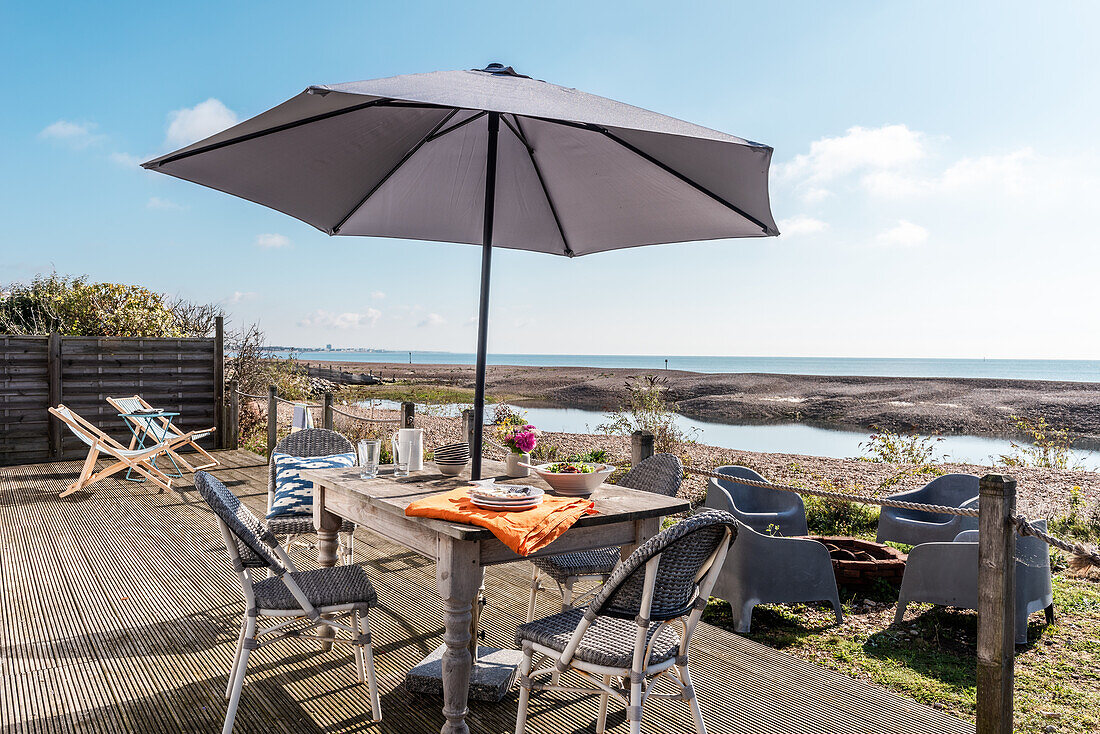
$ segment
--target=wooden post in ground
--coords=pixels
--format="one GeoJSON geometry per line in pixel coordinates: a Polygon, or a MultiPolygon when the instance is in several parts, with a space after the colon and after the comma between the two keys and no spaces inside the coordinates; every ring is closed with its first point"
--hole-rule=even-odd
{"type": "Polygon", "coordinates": [[[979,538],[977,664],[977,734],[1013,734],[1013,705],[1015,633],[1015,564],[1016,529],[1013,523],[1016,506],[1016,482],[1012,477],[990,474],[980,479],[979,500],[979,538]]]}
{"type": "Polygon", "coordinates": [[[239,448],[239,382],[235,379],[229,382],[229,395],[228,418],[226,427],[228,434],[226,438],[226,447],[230,449],[235,450],[239,448]]]}
{"type": "Polygon", "coordinates": [[[474,413],[473,409],[466,409],[462,411],[462,426],[461,430],[462,440],[468,443],[472,452],[473,448],[474,413]]]}
{"type": "MultiPolygon", "coordinates": [[[[50,333],[47,346],[47,366],[48,402],[50,407],[55,407],[63,402],[62,393],[61,336],[56,330],[50,333]]],[[[47,424],[49,449],[50,456],[56,460],[62,457],[62,433],[60,420],[49,419],[47,424]]]]}
{"type": "Polygon", "coordinates": [[[225,399],[224,348],[224,317],[219,315],[215,320],[214,349],[214,394],[215,416],[215,447],[224,449],[227,445],[226,432],[226,419],[227,407],[225,399]]]}
{"type": "Polygon", "coordinates": [[[401,428],[415,428],[415,403],[406,401],[401,403],[401,428]]]}
{"type": "Polygon", "coordinates": [[[277,411],[278,405],[276,397],[277,389],[275,385],[269,385],[268,392],[267,421],[267,457],[270,458],[277,442],[277,411]]]}
{"type": "Polygon", "coordinates": [[[333,397],[331,391],[326,391],[324,394],[322,420],[322,427],[329,430],[334,430],[333,397]]]}
{"type": "Polygon", "coordinates": [[[632,433],[631,438],[631,466],[637,466],[646,459],[654,455],[655,451],[655,437],[653,433],[645,430],[639,430],[632,433]]]}

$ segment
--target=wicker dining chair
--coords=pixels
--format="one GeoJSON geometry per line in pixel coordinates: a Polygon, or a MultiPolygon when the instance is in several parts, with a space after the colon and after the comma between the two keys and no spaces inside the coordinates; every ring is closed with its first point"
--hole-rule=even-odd
{"type": "MultiPolygon", "coordinates": [[[[269,460],[268,485],[268,511],[275,501],[276,477],[274,454],[278,453],[298,457],[314,457],[348,453],[355,454],[355,448],[349,440],[338,432],[326,429],[308,428],[291,433],[278,442],[269,460]]],[[[266,519],[267,526],[275,535],[283,539],[284,544],[288,547],[302,536],[316,533],[312,514],[303,514],[271,517],[266,519]]],[[[339,556],[344,564],[350,564],[353,559],[355,523],[345,519],[340,527],[339,556]]]]}
{"type": "Polygon", "coordinates": [[[612,695],[624,702],[631,734],[639,734],[644,704],[651,699],[674,699],[688,702],[698,734],[707,732],[688,668],[688,652],[693,632],[698,624],[729,547],[739,531],[734,517],[727,512],[707,511],[687,518],[640,545],[614,572],[585,609],[575,608],[518,626],[515,640],[524,651],[519,676],[520,694],[515,734],[525,734],[531,690],[556,690],[600,695],[596,734],[604,733],[609,699],[612,695]],[[577,685],[563,686],[553,682],[556,674],[572,671],[592,688],[577,685]],[[655,693],[653,687],[662,677],[676,686],[676,693],[655,693]],[[555,661],[551,666],[532,672],[533,658],[537,653],[555,661]],[[629,683],[628,689],[612,685],[612,677],[629,683]],[[552,683],[536,683],[534,679],[549,676],[552,683]]]}
{"type": "MultiPolygon", "coordinates": [[[[620,547],[611,547],[595,550],[567,553],[532,559],[533,570],[526,622],[534,619],[537,596],[541,588],[541,574],[549,576],[557,585],[562,601],[562,611],[572,608],[577,600],[573,596],[574,583],[584,579],[599,579],[605,582],[621,559],[620,547]]],[[[660,453],[648,458],[625,474],[618,482],[619,486],[675,497],[679,491],[683,477],[683,467],[679,458],[672,454],[660,453]]]]}
{"type": "Polygon", "coordinates": [[[377,606],[376,593],[365,570],[357,564],[299,572],[272,532],[263,525],[220,480],[203,471],[195,473],[195,487],[214,512],[231,561],[240,578],[246,609],[226,690],[229,703],[222,734],[231,733],[239,702],[248,661],[252,651],[286,637],[304,638],[354,645],[358,680],[368,684],[373,721],[381,721],[381,709],[375,671],[368,609],[377,606]],[[331,628],[337,634],[333,639],[301,633],[320,627],[331,628]],[[278,618],[278,622],[263,628],[258,626],[259,616],[278,618]],[[253,580],[252,569],[267,569],[270,577],[253,580]],[[340,632],[348,633],[350,638],[339,637],[340,632]]]}

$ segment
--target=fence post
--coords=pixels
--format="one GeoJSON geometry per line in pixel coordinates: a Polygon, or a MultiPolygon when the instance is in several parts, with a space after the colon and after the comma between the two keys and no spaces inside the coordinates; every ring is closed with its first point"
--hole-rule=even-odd
{"type": "Polygon", "coordinates": [[[979,493],[978,604],[977,657],[977,734],[1013,734],[1013,703],[1015,635],[1015,562],[1016,530],[1013,522],[1016,506],[1016,481],[1005,475],[989,474],[980,479],[979,493]]]}
{"type": "Polygon", "coordinates": [[[322,427],[329,430],[334,430],[333,399],[332,391],[326,391],[324,394],[322,420],[322,427]]]}
{"type": "Polygon", "coordinates": [[[632,433],[631,438],[631,466],[637,466],[643,461],[654,455],[655,451],[654,443],[655,439],[654,433],[644,430],[639,430],[632,433]]]}
{"type": "Polygon", "coordinates": [[[239,449],[239,405],[238,382],[236,379],[229,381],[229,409],[227,432],[227,448],[234,450],[239,449]]]}
{"type": "Polygon", "coordinates": [[[268,392],[267,423],[267,455],[269,459],[272,454],[277,442],[277,412],[278,404],[276,398],[276,393],[277,389],[275,385],[269,385],[268,392]]]}
{"type": "Polygon", "coordinates": [[[473,449],[474,412],[473,409],[464,409],[462,412],[462,439],[473,449]]]}
{"type": "Polygon", "coordinates": [[[227,444],[226,437],[226,412],[227,408],[225,398],[224,345],[224,317],[220,315],[215,318],[214,351],[214,375],[215,433],[215,447],[220,448],[225,448],[227,444]]]}
{"type": "MultiPolygon", "coordinates": [[[[49,335],[47,346],[47,365],[48,401],[50,406],[55,407],[63,402],[62,391],[61,336],[55,329],[49,335]]],[[[48,429],[49,453],[54,458],[60,458],[62,454],[62,437],[60,421],[51,418],[47,423],[48,429]]]]}
{"type": "Polygon", "coordinates": [[[406,401],[401,403],[401,428],[415,428],[415,403],[406,401]]]}

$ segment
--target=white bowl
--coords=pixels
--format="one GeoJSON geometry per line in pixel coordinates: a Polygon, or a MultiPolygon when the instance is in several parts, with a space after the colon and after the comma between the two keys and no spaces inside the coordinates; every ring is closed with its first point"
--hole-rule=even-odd
{"type": "Polygon", "coordinates": [[[437,464],[437,467],[442,475],[447,476],[457,476],[463,472],[466,467],[466,463],[458,464],[437,464]]]}
{"type": "Polygon", "coordinates": [[[549,484],[556,493],[564,495],[588,495],[603,483],[606,478],[616,471],[616,467],[608,464],[601,464],[593,462],[573,462],[593,465],[598,468],[590,473],[567,474],[548,472],[547,468],[553,465],[566,462],[553,462],[532,467],[536,474],[549,484]]]}

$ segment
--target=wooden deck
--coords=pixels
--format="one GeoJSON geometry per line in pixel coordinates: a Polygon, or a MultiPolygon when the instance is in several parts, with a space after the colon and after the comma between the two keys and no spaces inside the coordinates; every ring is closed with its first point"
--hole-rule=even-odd
{"type": "MultiPolygon", "coordinates": [[[[145,494],[144,486],[113,479],[59,501],[57,494],[79,471],[79,461],[0,468],[0,677],[0,732],[217,732],[225,713],[224,689],[243,606],[239,588],[210,515],[194,492],[145,494]]],[[[287,641],[262,650],[252,658],[235,731],[267,734],[324,731],[437,732],[442,724],[441,700],[408,694],[401,683],[405,672],[442,641],[441,604],[434,591],[434,568],[420,556],[384,543],[363,530],[357,532],[356,560],[369,570],[378,590],[382,612],[372,616],[385,721],[370,725],[365,687],[355,683],[351,654],[343,647],[322,655],[305,641],[287,641]]],[[[692,655],[696,688],[702,692],[706,722],[712,732],[859,734],[973,732],[973,726],[935,710],[703,624],[692,655]]],[[[489,645],[507,646],[526,606],[528,569],[520,563],[488,570],[488,605],[483,619],[489,645]]],[[[530,732],[592,732],[596,699],[545,693],[533,697],[530,732]]],[[[213,471],[258,512],[265,506],[266,465],[255,455],[239,451],[218,453],[224,465],[213,471]]],[[[514,729],[515,692],[498,705],[472,702],[469,723],[473,732],[510,732],[514,729]]],[[[691,732],[687,709],[677,702],[656,702],[647,708],[646,732],[691,732]]],[[[608,719],[612,731],[626,729],[621,709],[608,719]]]]}

